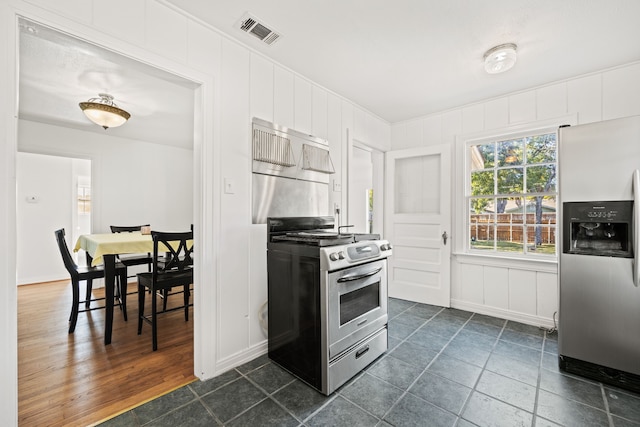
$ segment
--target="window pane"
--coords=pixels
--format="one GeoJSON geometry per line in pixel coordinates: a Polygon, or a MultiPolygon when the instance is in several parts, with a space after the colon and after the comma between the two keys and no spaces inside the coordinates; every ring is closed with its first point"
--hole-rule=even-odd
{"type": "Polygon", "coordinates": [[[506,169],[499,169],[497,172],[497,194],[506,194],[523,193],[523,168],[508,168],[506,169]]]}
{"type": "Polygon", "coordinates": [[[495,150],[495,144],[491,143],[491,144],[478,145],[474,145],[469,147],[469,157],[472,171],[495,167],[494,166],[495,150]]]}
{"type": "Polygon", "coordinates": [[[549,255],[556,255],[556,230],[555,226],[527,226],[527,251],[532,254],[549,255]]]}
{"type": "Polygon", "coordinates": [[[556,164],[551,165],[537,166],[530,166],[526,168],[527,180],[527,192],[533,192],[537,193],[544,192],[556,192],[556,164]]]}
{"type": "Polygon", "coordinates": [[[496,247],[498,252],[504,252],[523,253],[523,226],[519,226],[508,224],[497,224],[497,236],[496,247]]]}
{"type": "Polygon", "coordinates": [[[556,162],[556,133],[551,133],[549,134],[539,135],[526,138],[527,162],[528,164],[537,163],[543,163],[556,162]]]}
{"type": "Polygon", "coordinates": [[[491,221],[494,221],[493,216],[493,212],[495,212],[494,199],[492,198],[475,198],[470,200],[470,212],[472,215],[476,214],[480,214],[487,215],[491,217],[491,221]]]}
{"type": "Polygon", "coordinates": [[[471,174],[471,195],[490,195],[494,194],[495,189],[494,184],[494,172],[492,169],[491,171],[473,172],[471,174]]]}
{"type": "Polygon", "coordinates": [[[539,196],[526,198],[526,209],[527,213],[526,220],[526,224],[556,224],[556,195],[551,195],[549,196],[539,196]]]}
{"type": "Polygon", "coordinates": [[[494,225],[495,217],[493,212],[494,208],[494,198],[479,198],[470,200],[470,216],[469,220],[470,228],[470,247],[474,249],[488,249],[493,250],[494,246],[494,225]]]}
{"type": "Polygon", "coordinates": [[[511,140],[498,142],[497,147],[498,162],[498,166],[506,166],[521,165],[523,162],[523,142],[522,138],[517,140],[511,140]]]}
{"type": "Polygon", "coordinates": [[[498,198],[496,203],[497,205],[497,217],[496,221],[499,223],[510,223],[523,224],[524,217],[523,216],[523,198],[519,197],[514,197],[512,198],[498,198]]]}
{"type": "Polygon", "coordinates": [[[472,225],[471,229],[470,242],[470,248],[480,250],[494,250],[495,248],[494,231],[495,233],[495,225],[486,223],[479,222],[472,225]]]}

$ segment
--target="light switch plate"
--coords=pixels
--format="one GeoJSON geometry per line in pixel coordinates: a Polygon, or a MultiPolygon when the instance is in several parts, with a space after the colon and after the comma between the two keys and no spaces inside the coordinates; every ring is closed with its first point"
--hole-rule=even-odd
{"type": "Polygon", "coordinates": [[[227,194],[234,194],[235,192],[235,185],[234,181],[230,178],[224,178],[224,192],[227,194]]]}
{"type": "Polygon", "coordinates": [[[341,183],[336,180],[333,180],[333,191],[336,192],[341,192],[341,183]]]}

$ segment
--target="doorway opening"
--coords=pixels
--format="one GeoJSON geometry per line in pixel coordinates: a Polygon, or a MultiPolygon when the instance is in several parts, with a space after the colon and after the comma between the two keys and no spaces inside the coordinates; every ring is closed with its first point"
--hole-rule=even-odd
{"type": "MultiPolygon", "coordinates": [[[[19,51],[19,99],[17,157],[25,153],[39,153],[61,158],[78,154],[93,159],[89,174],[78,174],[77,185],[68,191],[68,201],[75,197],[76,208],[85,214],[71,228],[88,226],[91,232],[108,232],[108,224],[151,223],[159,230],[182,228],[187,229],[193,223],[196,236],[203,236],[200,206],[203,157],[202,131],[195,132],[195,123],[201,126],[204,119],[202,101],[203,85],[20,17],[19,51]],[[97,91],[113,91],[107,87],[118,84],[128,89],[129,99],[120,97],[119,105],[132,113],[132,119],[120,128],[105,130],[87,121],[77,104],[93,95],[97,91]],[[69,63],[95,65],[82,69],[67,66],[70,76],[55,67],[69,63]],[[166,105],[180,112],[180,117],[171,117],[166,105]],[[170,179],[164,173],[168,169],[182,178],[170,179]],[[78,58],[88,54],[91,64],[78,58]],[[148,120],[159,116],[160,120],[154,125],[148,120]],[[41,60],[53,60],[53,64],[45,65],[41,60]],[[138,84],[126,80],[139,77],[138,84]],[[153,90],[151,84],[157,84],[161,89],[153,90]],[[49,78],[63,79],[55,82],[49,78]]],[[[67,335],[64,327],[54,329],[61,332],[57,345],[73,357],[74,366],[48,354],[50,364],[77,372],[111,373],[112,362],[124,343],[114,343],[106,347],[101,342],[100,311],[85,315],[86,322],[94,324],[67,335]],[[91,353],[91,359],[80,360],[91,353]]],[[[102,416],[116,413],[135,399],[146,399],[144,393],[160,394],[178,386],[160,381],[153,387],[146,387],[135,396],[123,395],[129,387],[113,389],[108,400],[104,389],[109,381],[100,381],[99,376],[95,376],[102,398],[96,392],[92,403],[114,400],[121,406],[95,407],[91,411],[102,410],[102,416]]],[[[185,337],[190,332],[191,343],[181,345],[189,351],[181,357],[190,367],[179,376],[185,381],[194,380],[194,345],[193,324],[198,322],[200,305],[196,304],[189,322],[183,322],[192,329],[175,334],[185,337]]],[[[58,372],[59,383],[53,377],[52,371],[27,372],[20,366],[24,358],[18,357],[18,383],[23,378],[40,376],[37,383],[63,384],[66,380],[63,372],[58,372]]],[[[64,399],[65,395],[58,393],[43,398],[53,410],[62,411],[67,404],[52,403],[55,396],[64,399]]],[[[123,335],[133,333],[129,339],[136,340],[135,316],[131,316],[123,335]]],[[[23,409],[32,405],[33,401],[25,404],[24,395],[19,392],[19,420],[25,420],[23,409]]],[[[152,364],[176,371],[176,367],[152,361],[156,355],[152,354],[147,358],[152,364]]],[[[90,405],[85,395],[81,398],[67,398],[66,402],[76,402],[90,405]]],[[[51,236],[50,243],[55,246],[52,229],[44,232],[44,237],[51,236]]],[[[199,292],[198,282],[202,275],[196,274],[195,292],[199,292]]],[[[27,320],[18,316],[18,324],[26,325],[27,320]]],[[[61,265],[59,253],[51,261],[61,265]]],[[[39,322],[44,326],[53,328],[53,322],[39,322]]],[[[69,315],[56,316],[64,323],[69,315]]],[[[69,236],[70,246],[75,243],[76,237],[69,236]]],[[[194,267],[198,273],[201,269],[196,261],[194,267]]],[[[130,305],[131,315],[135,310],[135,303],[130,305]]],[[[17,261],[30,259],[28,254],[17,261]]]]}

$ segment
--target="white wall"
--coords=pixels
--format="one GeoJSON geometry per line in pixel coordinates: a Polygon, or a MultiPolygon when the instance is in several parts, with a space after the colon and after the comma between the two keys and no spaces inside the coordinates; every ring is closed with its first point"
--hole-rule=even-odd
{"type": "Polygon", "coordinates": [[[73,219],[72,202],[75,198],[72,191],[74,178],[72,170],[73,160],[65,157],[47,156],[28,153],[18,153],[17,164],[17,233],[19,237],[17,243],[17,284],[25,284],[63,279],[69,276],[62,262],[54,237],[54,231],[62,227],[66,230],[68,244],[72,244],[71,236],[73,219]]]}
{"type": "Polygon", "coordinates": [[[166,230],[188,230],[193,220],[193,151],[149,142],[115,137],[28,121],[19,120],[18,149],[23,152],[64,155],[92,160],[93,219],[92,233],[110,232],[109,225],[132,225],[150,223],[153,229],[166,230]]]}
{"type": "MultiPolygon", "coordinates": [[[[188,230],[193,222],[193,150],[104,135],[24,120],[19,120],[18,149],[23,152],[59,155],[93,160],[92,197],[93,233],[109,233],[109,225],[124,225],[151,224],[154,230],[188,230]]],[[[69,159],[49,157],[50,163],[42,159],[35,166],[39,167],[38,176],[30,177],[18,168],[18,225],[19,229],[18,284],[69,277],[61,265],[59,253],[52,236],[53,230],[65,227],[71,251],[75,244],[73,202],[75,195],[70,193],[74,190],[72,163],[69,159]],[[29,251],[25,248],[40,248],[39,263],[29,263],[29,251]],[[40,196],[41,203],[26,203],[22,195],[35,194],[40,196]]]]}
{"type": "MultiPolygon", "coordinates": [[[[392,149],[399,149],[435,145],[444,143],[454,145],[458,136],[470,134],[500,132],[511,127],[535,126],[552,121],[556,118],[577,117],[577,124],[581,124],[640,114],[640,62],[630,64],[561,81],[524,91],[392,125],[392,149]]],[[[462,157],[465,153],[458,151],[451,170],[459,182],[452,195],[454,202],[454,223],[459,225],[453,230],[454,246],[452,270],[451,306],[537,325],[553,326],[553,314],[558,308],[557,263],[516,261],[482,256],[470,256],[462,253],[462,237],[466,234],[460,216],[464,214],[464,207],[457,203],[464,189],[460,186],[462,157]]]]}
{"type": "MultiPolygon", "coordinates": [[[[0,198],[10,201],[0,210],[0,231],[8,237],[0,249],[2,322],[0,337],[8,346],[8,361],[2,364],[0,406],[9,425],[16,424],[17,404],[15,261],[15,185],[14,176],[15,152],[15,81],[16,11],[30,19],[44,23],[169,70],[177,70],[186,77],[193,75],[207,83],[196,101],[213,110],[213,114],[196,117],[196,138],[202,139],[202,156],[196,159],[196,172],[203,180],[195,183],[195,218],[202,218],[203,258],[202,274],[215,276],[214,283],[200,283],[200,306],[195,309],[196,343],[194,351],[196,375],[205,378],[237,365],[266,351],[266,340],[259,326],[257,310],[266,298],[266,231],[263,226],[251,225],[250,146],[249,135],[252,115],[328,139],[337,172],[333,178],[344,188],[346,142],[347,128],[353,138],[384,151],[390,147],[390,125],[350,102],[260,55],[193,18],[184,15],[160,1],[148,0],[108,3],[97,0],[1,0],[0,5],[0,56],[8,67],[0,67],[0,119],[6,132],[0,135],[0,148],[4,165],[0,183],[0,198]],[[225,178],[233,180],[235,187],[234,194],[223,194],[221,184],[225,178]]],[[[116,215],[108,216],[106,207],[98,207],[105,210],[94,225],[96,231],[119,219],[116,215]]],[[[330,202],[346,206],[344,192],[331,191],[330,202]]],[[[94,183],[106,198],[116,196],[105,187],[94,183]]],[[[107,152],[104,162],[117,160],[107,152]]],[[[156,222],[169,224],[170,219],[161,217],[156,222]]],[[[105,168],[106,164],[94,163],[94,167],[105,168]]],[[[54,144],[66,144],[63,139],[54,144]]],[[[127,200],[127,206],[136,201],[127,200]]]]}

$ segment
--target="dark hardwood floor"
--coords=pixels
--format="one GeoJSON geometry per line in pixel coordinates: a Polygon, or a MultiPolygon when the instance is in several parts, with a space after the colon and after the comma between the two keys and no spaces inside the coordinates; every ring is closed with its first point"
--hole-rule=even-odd
{"type": "MultiPolygon", "coordinates": [[[[105,310],[80,313],[74,334],[68,334],[68,319],[71,306],[71,290],[69,281],[18,286],[18,395],[19,425],[24,426],[83,426],[95,424],[195,380],[193,373],[193,320],[184,321],[184,313],[180,310],[158,316],[158,351],[152,352],[150,325],[145,324],[141,335],[137,335],[137,294],[128,295],[128,323],[123,320],[122,313],[117,307],[114,311],[113,337],[110,345],[105,346],[103,342],[105,310]]],[[[169,303],[180,305],[183,296],[175,295],[169,298],[169,303]]],[[[136,283],[129,283],[129,293],[136,290],[136,283]]],[[[93,296],[100,296],[104,289],[96,289],[93,296]]],[[[149,307],[151,299],[147,296],[146,301],[149,307]]]]}

